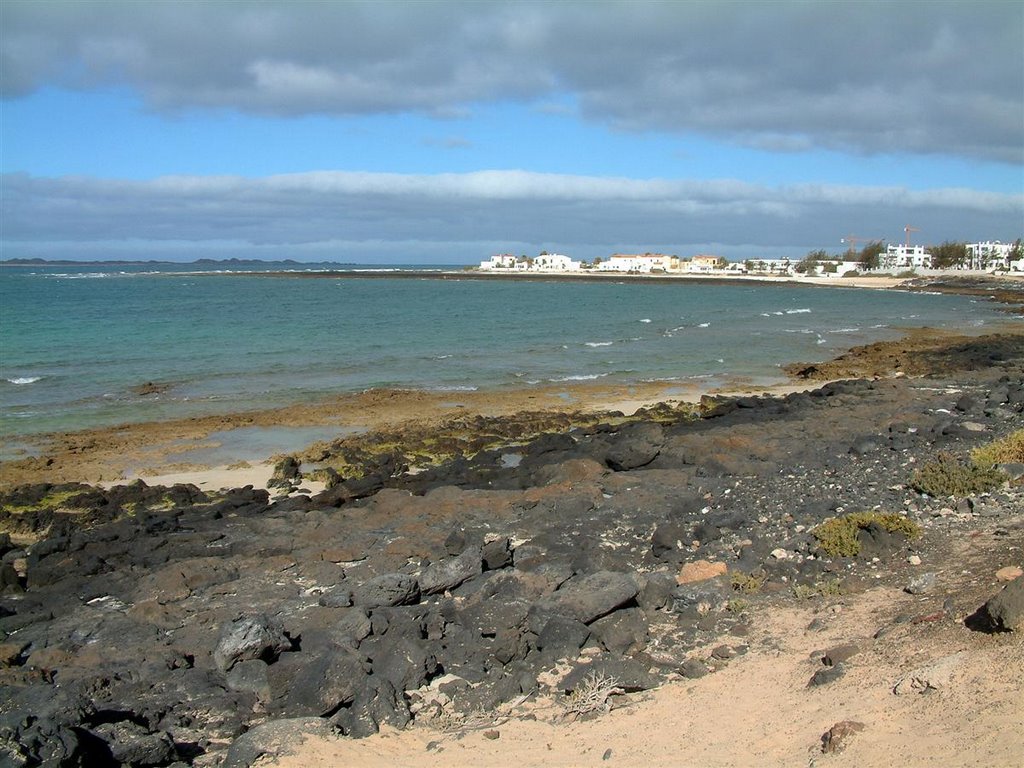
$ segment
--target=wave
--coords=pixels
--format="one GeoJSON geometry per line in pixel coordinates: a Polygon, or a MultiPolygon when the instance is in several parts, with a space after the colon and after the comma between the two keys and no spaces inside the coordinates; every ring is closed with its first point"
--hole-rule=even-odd
{"type": "Polygon", "coordinates": [[[647,324],[652,322],[650,318],[644,318],[639,320],[640,323],[644,323],[647,324]]]}
{"type": "Polygon", "coordinates": [[[7,378],[4,380],[11,384],[18,385],[26,385],[35,383],[41,380],[44,377],[38,376],[27,376],[25,377],[21,377],[7,378]]]}
{"type": "Polygon", "coordinates": [[[614,344],[614,342],[585,342],[585,345],[592,348],[597,347],[603,347],[610,346],[614,344]]]}
{"type": "Polygon", "coordinates": [[[810,313],[813,311],[809,308],[803,308],[799,309],[795,309],[787,310],[786,309],[785,314],[789,315],[794,314],[799,314],[810,313]]]}
{"type": "Polygon", "coordinates": [[[440,392],[473,392],[478,391],[479,387],[468,385],[437,385],[439,386],[429,387],[427,391],[440,392]]]}
{"type": "Polygon", "coordinates": [[[588,380],[593,380],[611,375],[608,373],[603,373],[599,374],[573,375],[549,379],[549,381],[554,382],[583,381],[588,380]]]}
{"type": "Polygon", "coordinates": [[[706,328],[710,326],[710,322],[704,322],[706,323],[701,323],[696,326],[699,328],[706,328]]]}

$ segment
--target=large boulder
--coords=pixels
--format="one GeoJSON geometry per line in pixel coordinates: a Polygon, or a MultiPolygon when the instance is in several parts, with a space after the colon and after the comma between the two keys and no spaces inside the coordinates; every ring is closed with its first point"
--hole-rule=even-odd
{"type": "Polygon", "coordinates": [[[444,559],[430,565],[423,570],[418,579],[421,592],[427,595],[441,593],[454,588],[471,578],[482,573],[483,565],[480,547],[469,547],[456,557],[444,559]]]}
{"type": "Polygon", "coordinates": [[[264,614],[257,614],[239,617],[223,625],[219,641],[213,655],[217,668],[226,673],[239,661],[254,659],[273,660],[281,653],[291,648],[291,642],[279,620],[264,614]]]}
{"type": "Polygon", "coordinates": [[[1004,631],[1024,631],[1024,576],[1019,576],[1008,584],[998,593],[985,603],[984,610],[990,621],[993,629],[1004,631]]]}
{"type": "Polygon", "coordinates": [[[305,716],[322,717],[331,715],[344,706],[352,703],[362,688],[368,685],[368,670],[358,658],[347,652],[339,651],[335,653],[327,652],[316,655],[304,652],[283,654],[277,663],[270,666],[267,671],[272,695],[272,708],[279,713],[291,716],[305,716]]]}
{"type": "Polygon", "coordinates": [[[413,577],[406,574],[396,573],[390,573],[374,577],[353,590],[353,604],[368,608],[408,605],[418,602],[420,595],[420,589],[418,581],[413,577]]]}
{"type": "Polygon", "coordinates": [[[327,721],[317,717],[301,717],[268,721],[257,726],[234,740],[223,763],[221,768],[249,768],[263,757],[276,758],[293,753],[307,738],[328,738],[337,735],[337,731],[327,721]]]}
{"type": "Polygon", "coordinates": [[[605,460],[608,467],[616,471],[624,471],[634,469],[648,465],[658,456],[665,441],[664,432],[660,424],[653,422],[636,422],[623,427],[606,453],[605,460]]]}
{"type": "Polygon", "coordinates": [[[536,601],[535,610],[540,613],[548,613],[568,616],[586,624],[611,612],[634,599],[639,591],[638,583],[631,575],[619,572],[606,571],[599,572],[570,580],[559,590],[536,601]]]}

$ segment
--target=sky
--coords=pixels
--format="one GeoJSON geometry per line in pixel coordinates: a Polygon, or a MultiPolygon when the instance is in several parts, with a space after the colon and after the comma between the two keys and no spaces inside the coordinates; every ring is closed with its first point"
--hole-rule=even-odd
{"type": "Polygon", "coordinates": [[[618,252],[712,253],[729,259],[799,257],[819,247],[838,254],[853,242],[1011,241],[1024,235],[1024,2],[970,2],[496,2],[249,2],[1,0],[0,22],[0,258],[149,259],[246,258],[393,264],[471,264],[497,253],[557,252],[588,260],[618,252]]]}

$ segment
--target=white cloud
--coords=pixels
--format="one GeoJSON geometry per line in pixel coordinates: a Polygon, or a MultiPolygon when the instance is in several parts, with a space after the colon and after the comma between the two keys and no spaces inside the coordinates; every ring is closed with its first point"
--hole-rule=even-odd
{"type": "Polygon", "coordinates": [[[813,147],[868,153],[887,152],[941,153],[1013,163],[1024,163],[1024,5],[1012,2],[740,3],[595,2],[562,4],[406,2],[146,2],[6,0],[0,7],[0,92],[14,98],[48,84],[84,89],[112,85],[138,88],[151,107],[173,111],[194,107],[226,108],[272,115],[335,114],[417,111],[434,116],[460,114],[472,104],[516,99],[546,110],[570,96],[584,117],[631,131],[698,132],[758,147],[789,151],[813,147]]]}
{"type": "Polygon", "coordinates": [[[686,254],[701,244],[719,243],[725,257],[750,256],[750,243],[760,243],[760,253],[787,249],[796,257],[817,246],[839,249],[840,239],[853,230],[900,241],[907,223],[920,228],[919,242],[988,239],[1012,240],[1022,235],[1024,196],[951,189],[916,191],[893,187],[859,187],[809,184],[770,187],[731,180],[702,181],[589,177],[512,171],[485,171],[476,173],[425,175],[324,172],[282,175],[262,178],[174,176],[145,181],[106,180],[82,177],[38,178],[16,173],[0,177],[5,192],[0,209],[4,256],[90,254],[110,243],[129,244],[139,255],[164,253],[176,243],[190,243],[192,257],[227,253],[299,258],[357,258],[363,243],[376,259],[390,253],[396,261],[476,261],[494,250],[529,252],[558,247],[585,258],[608,254],[619,244],[686,254]]]}

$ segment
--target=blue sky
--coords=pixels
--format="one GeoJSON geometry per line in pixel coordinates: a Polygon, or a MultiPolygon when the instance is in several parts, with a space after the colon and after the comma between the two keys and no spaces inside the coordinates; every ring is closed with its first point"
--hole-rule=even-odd
{"type": "Polygon", "coordinates": [[[844,235],[902,240],[905,223],[920,227],[920,241],[1014,239],[1024,233],[1024,76],[1020,63],[1024,7],[1015,3],[351,3],[8,2],[0,7],[0,83],[1,257],[156,258],[240,257],[470,263],[497,251],[561,250],[586,259],[620,250],[718,253],[730,257],[800,255],[815,247],[838,251],[844,235]]]}

